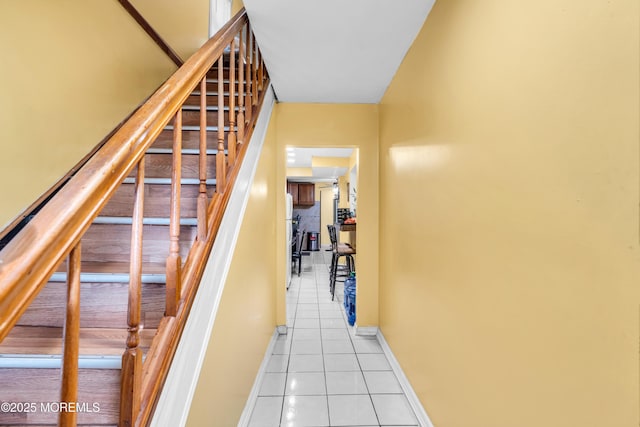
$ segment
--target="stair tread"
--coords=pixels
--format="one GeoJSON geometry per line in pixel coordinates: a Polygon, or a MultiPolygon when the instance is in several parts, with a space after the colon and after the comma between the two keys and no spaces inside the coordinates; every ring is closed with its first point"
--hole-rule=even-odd
{"type": "MultiPolygon", "coordinates": [[[[82,261],[82,273],[107,274],[114,274],[129,273],[129,262],[108,262],[82,261]]],[[[148,262],[143,264],[143,274],[164,274],[166,270],[166,267],[164,263],[156,263],[148,262]]],[[[66,272],[66,261],[59,265],[57,272],[66,272]]]]}
{"type": "MultiPolygon", "coordinates": [[[[15,326],[0,345],[0,354],[5,355],[25,354],[36,355],[60,355],[62,351],[62,339],[63,329],[56,327],[22,326],[15,326]]],[[[127,329],[103,328],[80,328],[80,355],[122,355],[126,345],[127,329]]],[[[144,350],[148,348],[157,329],[142,329],[140,333],[140,347],[144,350]]]]}

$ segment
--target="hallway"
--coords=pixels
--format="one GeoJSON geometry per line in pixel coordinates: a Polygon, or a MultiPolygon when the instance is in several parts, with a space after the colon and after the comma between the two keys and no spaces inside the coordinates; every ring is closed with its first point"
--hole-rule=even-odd
{"type": "Polygon", "coordinates": [[[355,336],[353,328],[348,326],[342,304],[343,285],[339,282],[336,287],[336,301],[332,302],[328,290],[330,253],[323,250],[304,257],[301,277],[293,275],[292,283],[287,293],[287,308],[289,333],[278,337],[269,360],[250,419],[249,426],[287,427],[314,426],[416,426],[418,422],[377,338],[355,336]]]}

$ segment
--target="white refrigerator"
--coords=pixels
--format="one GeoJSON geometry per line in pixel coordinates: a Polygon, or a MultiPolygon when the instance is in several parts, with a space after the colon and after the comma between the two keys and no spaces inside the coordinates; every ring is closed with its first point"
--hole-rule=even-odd
{"type": "Polygon", "coordinates": [[[292,225],[293,203],[291,194],[286,193],[286,216],[285,220],[286,238],[286,282],[285,284],[287,291],[289,287],[291,282],[292,262],[291,263],[292,257],[292,225]]]}

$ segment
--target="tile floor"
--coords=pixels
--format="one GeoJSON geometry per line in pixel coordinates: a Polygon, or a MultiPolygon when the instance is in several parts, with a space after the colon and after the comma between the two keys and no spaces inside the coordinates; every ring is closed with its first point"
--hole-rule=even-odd
{"type": "Polygon", "coordinates": [[[303,259],[303,271],[300,277],[294,274],[292,283],[287,293],[288,334],[279,336],[269,362],[249,424],[250,427],[353,426],[417,426],[418,422],[376,338],[355,336],[352,327],[348,326],[342,303],[343,286],[339,283],[336,289],[336,300],[332,301],[328,290],[330,253],[323,250],[303,259]]]}

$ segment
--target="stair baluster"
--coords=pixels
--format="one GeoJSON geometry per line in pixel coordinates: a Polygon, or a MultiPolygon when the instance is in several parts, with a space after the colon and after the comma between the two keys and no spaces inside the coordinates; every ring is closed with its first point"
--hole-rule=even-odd
{"type": "Polygon", "coordinates": [[[257,51],[259,56],[258,65],[258,91],[262,92],[263,91],[264,71],[264,63],[262,54],[258,47],[257,51]]]}
{"type": "MultiPolygon", "coordinates": [[[[80,283],[81,261],[81,243],[79,242],[71,251],[68,258],[67,285],[67,299],[63,343],[63,362],[62,371],[61,402],[78,402],[78,369],[79,347],[80,319],[80,283]]],[[[77,412],[68,410],[62,410],[59,415],[59,426],[76,426],[77,412]]]]}
{"type": "Polygon", "coordinates": [[[182,156],[182,111],[180,108],[176,113],[174,121],[173,146],[173,157],[171,187],[170,228],[170,244],[166,267],[166,316],[175,316],[177,311],[178,303],[181,297],[181,271],[182,261],[179,253],[180,219],[181,182],[182,156]]]}
{"type": "Polygon", "coordinates": [[[222,193],[225,191],[226,183],[226,161],[224,149],[224,86],[223,82],[224,78],[224,65],[223,56],[221,56],[218,61],[218,134],[217,132],[218,142],[216,160],[216,193],[222,193]]]}
{"type": "Polygon", "coordinates": [[[230,165],[234,164],[236,155],[236,146],[237,140],[235,128],[236,121],[235,116],[235,38],[231,41],[230,48],[230,56],[229,79],[229,129],[230,127],[228,138],[228,151],[229,163],[230,165]]]}
{"type": "Polygon", "coordinates": [[[256,41],[255,34],[252,33],[252,58],[251,62],[252,68],[252,79],[253,77],[252,86],[252,98],[251,111],[257,106],[258,97],[257,96],[258,83],[257,49],[257,45],[256,41]]]}
{"type": "Polygon", "coordinates": [[[244,49],[245,45],[243,42],[245,35],[244,31],[240,31],[239,36],[239,47],[238,70],[238,108],[237,125],[238,123],[237,136],[238,144],[242,145],[244,142],[245,116],[244,111],[244,64],[245,60],[244,49]]]}
{"type": "Polygon", "coordinates": [[[137,168],[134,193],[134,203],[132,219],[130,265],[129,269],[130,275],[128,294],[128,308],[127,312],[128,334],[125,351],[122,358],[120,401],[120,426],[132,426],[139,411],[141,394],[142,360],[143,353],[140,347],[140,332],[142,297],[142,263],[144,198],[145,156],[139,162],[137,168]]]}
{"type": "Polygon", "coordinates": [[[199,192],[197,204],[197,238],[201,241],[205,241],[208,232],[207,227],[207,206],[208,202],[206,181],[207,177],[207,97],[207,78],[205,74],[201,82],[200,89],[200,112],[199,157],[199,192]]]}
{"type": "Polygon", "coordinates": [[[245,57],[246,70],[245,71],[246,88],[245,93],[245,119],[247,123],[251,123],[252,113],[252,103],[251,99],[252,87],[252,79],[253,79],[251,71],[252,68],[251,63],[251,52],[253,48],[252,46],[251,27],[250,22],[247,25],[247,33],[245,57]]]}

